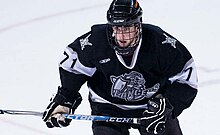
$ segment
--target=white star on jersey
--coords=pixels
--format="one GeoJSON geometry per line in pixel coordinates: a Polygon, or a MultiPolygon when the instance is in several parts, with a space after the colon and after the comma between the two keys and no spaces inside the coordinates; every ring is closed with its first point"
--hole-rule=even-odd
{"type": "Polygon", "coordinates": [[[165,41],[161,42],[163,43],[161,44],[170,43],[172,47],[176,48],[176,42],[177,40],[168,36],[164,33],[162,34],[166,37],[165,41]]]}
{"type": "Polygon", "coordinates": [[[86,45],[92,46],[92,43],[89,42],[89,39],[88,39],[91,34],[89,34],[86,38],[82,39],[80,39],[81,48],[83,51],[86,45]]]}

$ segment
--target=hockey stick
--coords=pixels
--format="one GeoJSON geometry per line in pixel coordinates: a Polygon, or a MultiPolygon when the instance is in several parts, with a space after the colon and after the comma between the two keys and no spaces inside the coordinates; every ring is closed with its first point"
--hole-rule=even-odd
{"type": "Polygon", "coordinates": [[[28,115],[37,116],[41,116],[42,118],[43,113],[41,112],[31,111],[27,111],[13,110],[4,110],[0,109],[0,114],[4,114],[7,113],[5,114],[18,115],[28,115]]]}
{"type": "MultiPolygon", "coordinates": [[[[114,122],[121,123],[139,124],[140,124],[140,122],[142,118],[131,118],[115,117],[105,116],[89,115],[73,114],[63,114],[64,117],[68,119],[79,120],[96,121],[114,122]]],[[[43,113],[42,112],[30,111],[11,110],[4,110],[0,109],[0,114],[4,114],[19,115],[25,115],[38,116],[42,117],[43,113]]]]}

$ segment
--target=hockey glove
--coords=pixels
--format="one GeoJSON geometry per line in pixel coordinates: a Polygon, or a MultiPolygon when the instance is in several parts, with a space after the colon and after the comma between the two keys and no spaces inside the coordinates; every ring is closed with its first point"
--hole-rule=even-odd
{"type": "Polygon", "coordinates": [[[144,116],[141,121],[141,128],[140,126],[141,132],[145,133],[158,134],[159,134],[163,133],[165,130],[165,124],[167,117],[168,114],[170,114],[173,108],[169,103],[166,98],[162,97],[162,95],[158,95],[155,97],[148,101],[148,109],[143,112],[143,116],[144,116]]]}
{"type": "Polygon", "coordinates": [[[65,127],[69,125],[71,121],[70,119],[67,119],[62,116],[62,114],[73,114],[75,110],[79,105],[81,103],[82,99],[81,95],[79,93],[76,95],[72,96],[72,98],[68,98],[62,94],[61,95],[62,88],[57,88],[59,89],[57,94],[56,94],[54,98],[51,98],[50,103],[43,114],[43,116],[42,118],[45,123],[46,121],[46,124],[48,128],[59,127],[65,127]]]}

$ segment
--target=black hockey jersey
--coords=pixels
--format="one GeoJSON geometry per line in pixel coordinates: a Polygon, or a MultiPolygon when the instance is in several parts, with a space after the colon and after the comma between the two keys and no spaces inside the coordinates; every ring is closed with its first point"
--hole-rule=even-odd
{"type": "Polygon", "coordinates": [[[188,50],[176,39],[156,26],[145,24],[142,25],[142,38],[133,55],[130,62],[125,62],[124,58],[116,53],[111,47],[108,42],[106,31],[107,24],[100,25],[96,25],[92,26],[91,31],[78,38],[66,48],[60,62],[60,74],[62,87],[70,90],[73,94],[79,91],[82,85],[87,82],[89,93],[89,98],[91,102],[98,103],[109,104],[120,109],[125,110],[146,109],[148,100],[155,94],[160,93],[169,99],[174,108],[174,116],[178,116],[184,109],[190,106],[197,93],[197,75],[195,65],[192,57],[188,50]]]}

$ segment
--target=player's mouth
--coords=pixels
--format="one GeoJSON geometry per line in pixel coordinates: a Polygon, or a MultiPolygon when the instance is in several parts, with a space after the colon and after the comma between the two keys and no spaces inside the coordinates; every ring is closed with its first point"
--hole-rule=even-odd
{"type": "Polygon", "coordinates": [[[126,43],[125,39],[124,41],[119,41],[120,43],[125,44],[126,43]]]}

